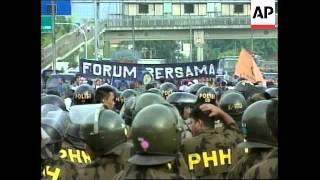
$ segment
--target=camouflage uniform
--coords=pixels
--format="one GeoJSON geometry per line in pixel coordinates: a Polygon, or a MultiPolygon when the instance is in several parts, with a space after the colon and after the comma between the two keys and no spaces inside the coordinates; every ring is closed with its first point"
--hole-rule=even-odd
{"type": "Polygon", "coordinates": [[[247,170],[251,168],[251,167],[265,159],[270,149],[251,149],[251,152],[248,154],[242,157],[237,163],[233,165],[229,172],[227,176],[227,179],[241,179],[247,170]]]}
{"type": "Polygon", "coordinates": [[[167,104],[152,104],[137,113],[132,124],[132,128],[131,139],[134,145],[135,154],[127,160],[130,164],[129,167],[117,174],[114,179],[183,179],[185,178],[190,179],[191,177],[190,173],[184,160],[182,155],[179,151],[181,142],[181,133],[183,129],[183,121],[180,116],[178,111],[174,106],[167,104]]]}
{"type": "Polygon", "coordinates": [[[273,148],[277,146],[277,142],[272,136],[266,120],[267,108],[271,102],[270,100],[263,100],[256,102],[251,105],[247,108],[243,114],[242,119],[243,124],[245,124],[247,141],[241,143],[236,146],[242,148],[249,148],[249,153],[240,160],[230,171],[227,177],[233,179],[237,179],[242,178],[246,171],[256,164],[260,162],[265,159],[268,154],[273,148]]]}
{"type": "Polygon", "coordinates": [[[69,180],[76,179],[77,170],[75,166],[71,163],[65,162],[59,158],[59,151],[61,148],[62,141],[65,134],[66,125],[65,120],[67,116],[66,112],[54,105],[46,104],[41,107],[41,114],[42,112],[41,121],[41,179],[54,180],[69,180]]]}
{"type": "Polygon", "coordinates": [[[270,152],[266,158],[266,159],[259,163],[254,166],[247,171],[244,176],[243,179],[277,179],[278,177],[278,149],[276,148],[270,152]]]}
{"type": "Polygon", "coordinates": [[[89,165],[84,168],[78,170],[79,172],[79,179],[89,180],[112,179],[115,174],[121,170],[125,168],[127,160],[131,155],[132,143],[126,143],[127,139],[127,132],[125,124],[123,120],[118,114],[111,110],[101,109],[97,109],[94,113],[88,115],[87,119],[81,127],[81,135],[88,145],[88,149],[94,158],[93,162],[89,165]]]}
{"type": "MultiPolygon", "coordinates": [[[[60,158],[65,161],[68,162],[75,164],[77,168],[84,168],[84,167],[92,162],[92,159],[89,153],[85,150],[86,148],[86,144],[82,142],[77,142],[77,147],[71,144],[70,141],[71,140],[65,139],[62,144],[62,147],[60,151],[60,158]],[[81,147],[83,148],[80,148],[81,147]]],[[[73,137],[68,137],[71,138],[73,137]]]]}
{"type": "Polygon", "coordinates": [[[59,159],[57,160],[48,160],[46,161],[42,164],[41,173],[42,180],[76,180],[77,174],[77,169],[74,164],[67,162],[62,161],[64,160],[59,159]]]}
{"type": "Polygon", "coordinates": [[[62,144],[62,147],[60,151],[60,158],[64,160],[65,161],[70,162],[75,164],[77,168],[83,168],[87,166],[85,165],[91,164],[92,160],[92,159],[91,155],[87,152],[87,144],[81,136],[81,134],[80,130],[84,123],[86,117],[97,109],[103,109],[102,105],[100,104],[85,104],[81,105],[77,105],[71,106],[69,114],[70,120],[70,121],[65,138],[62,144]]]}
{"type": "Polygon", "coordinates": [[[180,153],[178,161],[174,163],[170,163],[158,165],[150,166],[141,166],[132,164],[124,170],[119,173],[115,176],[113,180],[134,179],[191,179],[191,176],[188,170],[188,168],[181,154],[180,153]]]}
{"type": "Polygon", "coordinates": [[[188,139],[185,139],[182,143],[182,151],[189,166],[190,170],[196,178],[209,178],[220,179],[225,177],[228,172],[229,167],[233,164],[238,160],[238,155],[235,150],[236,145],[243,140],[242,136],[239,129],[233,124],[232,124],[223,128],[210,128],[200,131],[198,135],[188,139]],[[211,160],[204,161],[204,156],[210,157],[214,157],[214,153],[216,153],[215,160],[209,159],[211,160]],[[198,162],[193,164],[194,158],[198,153],[198,162]],[[209,167],[204,167],[207,165],[209,167]]]}
{"type": "Polygon", "coordinates": [[[92,163],[88,165],[84,168],[79,170],[78,180],[94,180],[111,179],[128,165],[127,160],[133,152],[132,151],[132,147],[133,145],[129,143],[122,143],[111,151],[111,152],[98,158],[94,159],[92,163]]]}

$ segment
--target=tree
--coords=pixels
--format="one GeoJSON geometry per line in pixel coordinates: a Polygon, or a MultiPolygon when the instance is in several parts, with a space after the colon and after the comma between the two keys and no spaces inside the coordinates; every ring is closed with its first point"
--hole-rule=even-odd
{"type": "Polygon", "coordinates": [[[71,58],[70,62],[69,60],[68,68],[76,68],[78,66],[78,62],[74,59],[76,58],[71,58]]]}
{"type": "MultiPolygon", "coordinates": [[[[72,25],[65,24],[63,25],[56,25],[55,27],[55,31],[56,39],[57,39],[63,35],[70,32],[72,27],[72,25]]],[[[51,33],[42,33],[41,36],[41,47],[45,47],[49,45],[52,41],[52,37],[51,33]]],[[[61,23],[70,23],[72,22],[71,18],[68,18],[68,19],[64,16],[57,16],[56,18],[56,22],[61,23]]]]}
{"type": "Polygon", "coordinates": [[[135,44],[135,48],[137,51],[141,51],[144,48],[148,48],[146,49],[151,50],[153,51],[152,55],[153,54],[152,58],[165,59],[175,61],[176,61],[183,55],[180,55],[179,51],[178,51],[180,47],[178,43],[175,41],[172,40],[168,41],[136,41],[135,44]]]}
{"type": "Polygon", "coordinates": [[[205,55],[206,55],[208,59],[215,58],[221,56],[238,56],[241,50],[242,47],[251,51],[252,45],[252,41],[253,43],[253,53],[261,55],[264,59],[268,60],[269,59],[276,59],[278,50],[278,44],[277,39],[253,39],[253,42],[251,39],[247,39],[231,40],[228,39],[224,40],[210,40],[206,41],[205,51],[205,55]]]}

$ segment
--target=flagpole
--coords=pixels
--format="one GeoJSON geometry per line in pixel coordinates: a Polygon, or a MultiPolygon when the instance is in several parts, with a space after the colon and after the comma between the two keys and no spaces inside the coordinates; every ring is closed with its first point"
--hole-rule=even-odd
{"type": "Polygon", "coordinates": [[[253,55],[254,50],[253,52],[253,30],[251,28],[251,52],[253,55]]]}

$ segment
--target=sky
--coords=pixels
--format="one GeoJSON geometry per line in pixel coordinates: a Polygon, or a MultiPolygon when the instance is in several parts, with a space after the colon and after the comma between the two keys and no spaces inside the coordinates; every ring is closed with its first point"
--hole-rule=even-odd
{"type": "MultiPolygon", "coordinates": [[[[94,4],[92,3],[72,3],[71,8],[72,19],[75,23],[80,22],[81,22],[82,19],[87,19],[94,18],[94,4]]],[[[114,3],[101,3],[100,6],[100,19],[102,19],[108,15],[109,14],[114,14],[118,13],[119,14],[121,10],[121,8],[120,4],[114,3]]]]}

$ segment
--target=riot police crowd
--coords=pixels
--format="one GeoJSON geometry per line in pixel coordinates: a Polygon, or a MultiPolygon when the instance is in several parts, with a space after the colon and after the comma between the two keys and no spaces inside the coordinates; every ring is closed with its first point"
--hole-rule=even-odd
{"type": "Polygon", "coordinates": [[[176,84],[169,82],[164,82],[160,84],[147,84],[143,93],[133,89],[127,89],[120,91],[115,87],[105,84],[95,89],[90,85],[84,83],[75,88],[72,94],[71,107],[67,107],[62,96],[42,93],[41,100],[41,179],[64,180],[93,180],[112,179],[117,180],[128,179],[278,179],[278,87],[268,88],[261,85],[256,85],[246,80],[239,80],[233,87],[228,89],[223,86],[212,87],[207,84],[199,82],[193,84],[187,88],[179,88],[176,84]]]}

